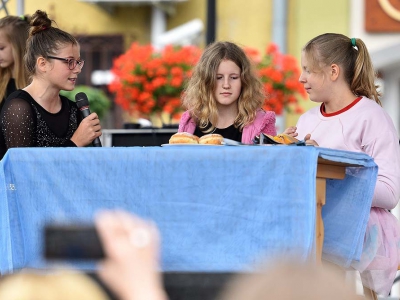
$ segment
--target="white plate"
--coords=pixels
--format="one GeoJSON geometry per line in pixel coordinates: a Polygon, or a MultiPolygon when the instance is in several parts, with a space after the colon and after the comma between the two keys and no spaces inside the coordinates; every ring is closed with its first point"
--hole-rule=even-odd
{"type": "Polygon", "coordinates": [[[224,146],[222,145],[203,144],[195,144],[184,143],[180,144],[164,144],[160,145],[163,147],[168,146],[224,146]]]}

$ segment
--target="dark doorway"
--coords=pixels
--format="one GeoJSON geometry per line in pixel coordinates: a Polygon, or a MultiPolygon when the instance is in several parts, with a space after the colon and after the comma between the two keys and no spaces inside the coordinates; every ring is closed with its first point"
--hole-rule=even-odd
{"type": "Polygon", "coordinates": [[[91,80],[91,75],[94,70],[110,70],[112,66],[113,60],[115,58],[123,53],[124,40],[122,35],[91,35],[89,36],[77,36],[80,46],[81,58],[85,60],[85,66],[82,70],[81,74],[78,79],[78,85],[92,85],[91,80]]]}
{"type": "Polygon", "coordinates": [[[107,71],[111,69],[114,59],[119,56],[124,52],[124,39],[123,35],[80,35],[76,36],[80,46],[81,59],[85,60],[85,65],[80,75],[79,74],[77,85],[86,85],[98,88],[104,91],[109,97],[112,102],[112,106],[108,115],[102,122],[102,128],[122,128],[121,109],[113,103],[113,95],[108,92],[107,85],[93,85],[91,78],[93,71],[107,71]]]}

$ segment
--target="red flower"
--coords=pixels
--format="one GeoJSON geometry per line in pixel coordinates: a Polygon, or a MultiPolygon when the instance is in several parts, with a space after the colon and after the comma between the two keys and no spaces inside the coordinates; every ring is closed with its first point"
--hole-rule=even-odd
{"type": "Polygon", "coordinates": [[[270,43],[266,48],[266,54],[268,55],[277,54],[278,52],[278,46],[276,44],[272,43],[270,43]]]}
{"type": "Polygon", "coordinates": [[[186,80],[190,77],[192,68],[197,62],[201,53],[197,47],[191,46],[180,47],[168,46],[160,53],[155,51],[150,45],[140,45],[134,42],[129,49],[123,54],[114,60],[113,66],[111,70],[115,77],[114,81],[108,86],[109,91],[115,94],[115,102],[135,117],[147,117],[154,113],[167,112],[174,119],[182,113],[180,96],[185,86],[186,80]]]}
{"type": "Polygon", "coordinates": [[[244,50],[246,54],[253,62],[257,64],[261,62],[261,56],[258,50],[254,48],[246,47],[244,50]]]}
{"type": "MultiPolygon", "coordinates": [[[[255,61],[258,72],[264,85],[265,90],[267,94],[267,98],[264,105],[264,109],[273,111],[277,114],[281,114],[284,109],[288,111],[293,111],[297,113],[303,111],[299,104],[299,100],[306,97],[306,92],[302,85],[298,80],[300,76],[300,70],[296,58],[292,56],[280,53],[277,45],[272,43],[267,46],[264,54],[259,62],[255,61]]],[[[250,54],[249,58],[259,57],[258,53],[253,49],[245,51],[250,54]]]]}
{"type": "MultiPolygon", "coordinates": [[[[192,46],[178,47],[168,46],[161,52],[157,52],[149,45],[141,45],[134,43],[126,52],[114,60],[112,71],[116,78],[108,87],[109,91],[115,94],[115,102],[135,117],[147,117],[151,114],[165,112],[170,114],[172,119],[179,118],[182,112],[180,97],[187,80],[192,75],[192,68],[197,62],[201,53],[199,48],[192,46]]],[[[265,52],[262,56],[255,48],[244,48],[245,52],[255,63],[267,94],[264,108],[281,114],[284,109],[298,112],[303,111],[299,105],[299,99],[307,97],[303,87],[298,81],[300,74],[296,58],[289,55],[281,54],[275,44],[269,44],[266,48],[265,52]]]]}

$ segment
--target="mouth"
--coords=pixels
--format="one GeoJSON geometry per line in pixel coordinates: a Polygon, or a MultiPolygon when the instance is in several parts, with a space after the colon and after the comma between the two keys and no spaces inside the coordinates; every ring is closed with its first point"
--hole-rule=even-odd
{"type": "Polygon", "coordinates": [[[224,92],[226,93],[219,93],[224,96],[229,96],[233,93],[224,92]]]}
{"type": "Polygon", "coordinates": [[[74,82],[72,83],[76,83],[77,78],[69,78],[68,80],[74,82]]]}

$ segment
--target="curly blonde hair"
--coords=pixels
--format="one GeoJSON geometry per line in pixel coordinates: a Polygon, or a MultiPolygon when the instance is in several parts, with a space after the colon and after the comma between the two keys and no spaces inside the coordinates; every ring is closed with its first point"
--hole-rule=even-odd
{"type": "Polygon", "coordinates": [[[199,128],[203,130],[209,128],[206,132],[212,131],[217,123],[218,119],[218,111],[214,92],[216,85],[217,71],[220,64],[223,60],[229,60],[233,62],[240,68],[241,72],[240,76],[241,80],[241,93],[238,102],[238,114],[233,125],[241,130],[247,125],[253,122],[257,112],[262,106],[265,100],[265,94],[262,82],[255,72],[254,67],[242,48],[231,42],[223,41],[213,43],[206,47],[198,63],[194,68],[193,73],[183,94],[182,98],[183,106],[187,109],[199,128]]]}

